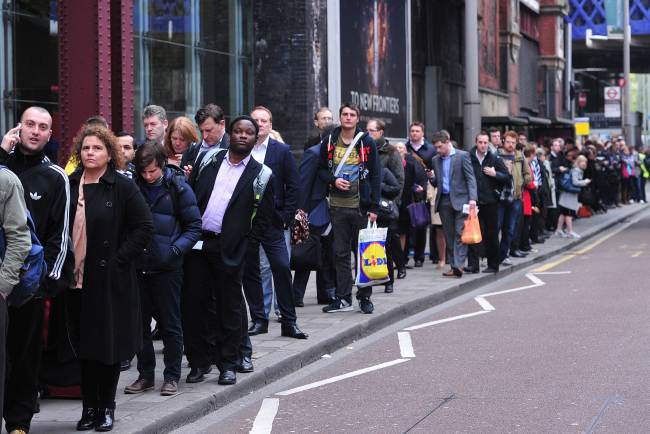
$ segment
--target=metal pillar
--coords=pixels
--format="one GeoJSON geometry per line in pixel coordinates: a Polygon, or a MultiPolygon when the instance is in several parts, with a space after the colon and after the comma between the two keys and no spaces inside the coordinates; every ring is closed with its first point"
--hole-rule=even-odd
{"type": "Polygon", "coordinates": [[[623,110],[622,114],[623,126],[623,131],[626,143],[629,145],[635,145],[632,130],[630,111],[630,81],[630,41],[631,37],[630,30],[629,0],[624,0],[623,17],[624,34],[623,55],[623,64],[625,85],[623,88],[623,110]]]}
{"type": "Polygon", "coordinates": [[[481,125],[481,115],[479,85],[479,66],[478,43],[478,9],[477,0],[465,0],[465,90],[464,113],[464,134],[463,147],[467,150],[471,148],[474,144],[474,137],[480,131],[481,125]]]}
{"type": "Polygon", "coordinates": [[[133,37],[133,0],[112,0],[111,5],[111,64],[112,102],[112,127],[115,132],[126,131],[133,133],[134,121],[134,60],[133,37]]]}

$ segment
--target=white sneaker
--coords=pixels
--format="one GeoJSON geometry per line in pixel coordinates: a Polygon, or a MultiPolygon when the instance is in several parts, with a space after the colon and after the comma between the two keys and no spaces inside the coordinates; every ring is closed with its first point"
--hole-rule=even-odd
{"type": "Polygon", "coordinates": [[[562,230],[557,230],[555,233],[555,235],[562,238],[566,238],[567,236],[567,234],[562,230]]]}
{"type": "Polygon", "coordinates": [[[570,232],[567,236],[570,238],[579,239],[582,237],[578,234],[574,232],[570,232]]]}
{"type": "Polygon", "coordinates": [[[513,264],[510,258],[506,257],[501,263],[502,265],[506,265],[508,266],[513,264]]]}
{"type": "Polygon", "coordinates": [[[639,202],[640,204],[644,204],[647,202],[644,200],[640,200],[639,202]]]}
{"type": "Polygon", "coordinates": [[[636,202],[632,199],[630,199],[628,203],[630,204],[634,204],[636,202]]]}

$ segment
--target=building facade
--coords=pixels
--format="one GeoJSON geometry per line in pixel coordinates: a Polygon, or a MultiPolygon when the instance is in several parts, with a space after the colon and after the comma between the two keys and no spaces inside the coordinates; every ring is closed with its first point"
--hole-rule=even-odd
{"type": "MultiPolygon", "coordinates": [[[[14,126],[21,111],[32,103],[42,105],[54,113],[54,138],[61,143],[61,159],[67,158],[69,143],[84,119],[96,113],[106,117],[114,130],[127,130],[142,138],[140,110],[149,103],[164,105],[170,116],[191,115],[208,101],[222,105],[228,117],[242,113],[261,103],[272,109],[274,126],[296,150],[313,131],[313,113],[324,104],[335,108],[344,101],[359,103],[366,119],[376,116],[386,121],[389,137],[405,138],[410,122],[418,119],[427,125],[427,134],[444,127],[462,144],[464,77],[464,2],[460,0],[360,0],[352,3],[339,0],[271,0],[257,3],[250,0],[19,0],[6,2],[0,26],[0,76],[1,130],[14,126]]],[[[484,126],[527,128],[533,136],[570,123],[566,52],[571,39],[566,36],[564,18],[568,12],[567,0],[480,0],[478,14],[481,107],[484,126]]]]}

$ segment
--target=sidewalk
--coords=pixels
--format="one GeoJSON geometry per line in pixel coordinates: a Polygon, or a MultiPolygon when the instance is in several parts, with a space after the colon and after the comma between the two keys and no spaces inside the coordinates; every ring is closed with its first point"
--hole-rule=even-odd
{"type": "MultiPolygon", "coordinates": [[[[376,311],[371,315],[363,315],[359,311],[331,314],[324,314],[316,303],[315,274],[310,280],[305,299],[306,307],[297,309],[299,327],[310,335],[309,340],[303,341],[280,337],[280,324],[272,320],[267,334],[253,337],[255,373],[238,375],[238,383],[234,386],[217,386],[218,373],[215,368],[204,383],[186,385],[185,378],[189,371],[184,360],[179,394],[172,397],[159,396],[162,379],[162,343],[156,342],[157,366],[156,390],[138,395],[124,395],[123,388],[138,378],[135,366],[121,375],[118,388],[115,433],[165,433],[195,420],[208,413],[295,371],[327,354],[399,320],[472,290],[507,274],[565,251],[605,230],[646,209],[645,205],[634,204],[611,210],[606,214],[576,221],[574,230],[584,237],[579,241],[552,237],[545,243],[533,246],[540,251],[522,259],[513,258],[514,265],[502,268],[497,276],[484,274],[465,275],[462,279],[443,278],[440,271],[427,260],[421,269],[409,269],[406,279],[396,281],[394,294],[385,294],[382,287],[372,296],[376,311]]],[[[34,417],[31,433],[72,433],[81,412],[81,402],[74,400],[42,400],[40,413],[34,417]]]]}

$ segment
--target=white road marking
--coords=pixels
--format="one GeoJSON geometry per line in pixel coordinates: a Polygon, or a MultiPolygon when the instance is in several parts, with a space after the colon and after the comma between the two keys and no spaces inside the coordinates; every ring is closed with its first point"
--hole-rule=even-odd
{"type": "Polygon", "coordinates": [[[436,325],[453,321],[467,318],[487,313],[490,311],[481,310],[483,311],[472,312],[474,313],[465,314],[443,319],[429,322],[414,326],[409,327],[404,329],[406,331],[411,331],[436,325]]]}
{"type": "Polygon", "coordinates": [[[545,272],[534,272],[535,275],[563,275],[570,274],[573,272],[571,271],[559,271],[551,272],[553,271],[549,271],[545,272]]]}
{"type": "Polygon", "coordinates": [[[398,339],[400,348],[401,358],[411,358],[415,357],[411,336],[409,332],[398,332],[398,339]]]}
{"type": "Polygon", "coordinates": [[[483,294],[483,297],[487,297],[521,291],[541,286],[545,285],[545,282],[544,282],[533,274],[528,272],[525,276],[526,277],[533,282],[533,284],[520,287],[501,291],[494,292],[486,294],[483,294]]]}
{"type": "Polygon", "coordinates": [[[475,299],[483,309],[483,310],[488,311],[493,311],[495,310],[494,306],[490,303],[482,296],[476,296],[475,299]]]}
{"type": "Polygon", "coordinates": [[[630,256],[633,258],[636,258],[642,255],[643,251],[638,251],[636,252],[630,256]]]}
{"type": "Polygon", "coordinates": [[[250,434],[270,434],[272,431],[272,427],[274,420],[279,408],[279,398],[265,398],[262,403],[261,407],[254,421],[250,434]]]}
{"type": "Polygon", "coordinates": [[[286,396],[312,389],[325,385],[351,378],[399,364],[406,362],[409,360],[400,358],[392,361],[383,363],[351,372],[349,373],[329,378],[285,391],[276,393],[279,396],[286,396]]]}

